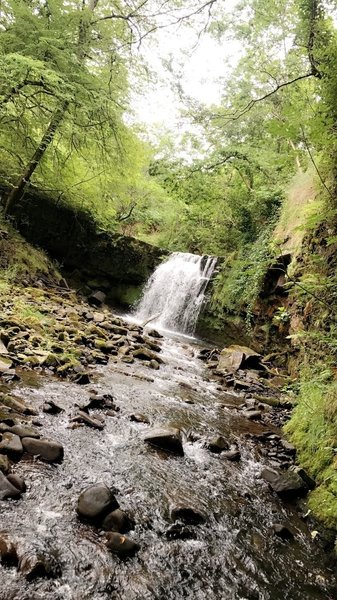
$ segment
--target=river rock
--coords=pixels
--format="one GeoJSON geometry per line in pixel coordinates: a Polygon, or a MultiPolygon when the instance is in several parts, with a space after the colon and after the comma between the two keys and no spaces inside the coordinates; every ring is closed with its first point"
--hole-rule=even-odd
{"type": "Polygon", "coordinates": [[[141,348],[134,350],[132,354],[134,358],[136,358],[142,360],[151,362],[151,360],[155,360],[155,361],[160,364],[164,362],[163,361],[161,357],[156,353],[149,349],[145,347],[141,347],[141,348]]]}
{"type": "Polygon", "coordinates": [[[240,369],[255,368],[261,368],[261,355],[248,347],[237,345],[230,345],[221,351],[218,363],[217,370],[226,374],[229,371],[234,372],[240,369]]]}
{"type": "Polygon", "coordinates": [[[54,557],[42,554],[34,551],[31,551],[24,554],[20,557],[18,568],[19,572],[25,577],[27,581],[32,581],[41,577],[51,578],[60,575],[61,570],[54,557]]]}
{"type": "MultiPolygon", "coordinates": [[[[311,489],[305,479],[306,474],[302,477],[299,472],[290,467],[285,473],[268,468],[263,469],[261,476],[280,497],[285,500],[291,500],[298,497],[303,496],[311,489]]],[[[310,482],[312,480],[307,476],[310,482]]],[[[303,471],[301,468],[299,471],[303,471]]]]}
{"type": "Polygon", "coordinates": [[[116,532],[111,532],[107,534],[107,546],[112,552],[117,554],[122,557],[132,556],[138,551],[140,547],[138,543],[131,539],[127,537],[116,532]]]}
{"type": "Polygon", "coordinates": [[[20,437],[10,432],[7,432],[2,435],[2,440],[0,443],[0,453],[5,454],[12,458],[16,460],[20,459],[23,453],[23,449],[20,437]]]}
{"type": "Polygon", "coordinates": [[[18,559],[17,550],[13,542],[9,540],[5,534],[0,534],[0,561],[2,565],[9,566],[18,566],[18,559]]]}
{"type": "Polygon", "coordinates": [[[147,433],[145,437],[144,436],[144,441],[149,444],[164,450],[183,456],[184,454],[181,438],[181,435],[179,429],[173,428],[154,429],[147,433]]]}
{"type": "Polygon", "coordinates": [[[54,402],[51,400],[50,400],[46,402],[45,403],[42,407],[42,411],[48,414],[55,415],[59,414],[65,410],[59,406],[54,402]]]}
{"type": "Polygon", "coordinates": [[[10,482],[2,472],[0,472],[0,500],[3,500],[9,498],[18,498],[21,496],[21,492],[11,483],[10,482]]]}
{"type": "Polygon", "coordinates": [[[25,480],[24,482],[23,478],[16,474],[11,474],[7,475],[7,480],[19,490],[20,492],[25,493],[27,488],[26,485],[25,480]]]}
{"type": "Polygon", "coordinates": [[[247,410],[243,413],[246,418],[250,420],[261,420],[262,414],[260,411],[254,410],[247,410]]]}
{"type": "Polygon", "coordinates": [[[72,377],[72,381],[77,384],[80,385],[87,385],[91,383],[90,377],[88,373],[86,372],[79,372],[81,373],[77,373],[72,377]]]}
{"type": "Polygon", "coordinates": [[[151,330],[147,330],[147,335],[149,335],[151,337],[159,339],[163,338],[163,335],[158,332],[158,331],[154,329],[149,329],[151,330]]]}
{"type": "Polygon", "coordinates": [[[206,518],[204,514],[198,510],[193,507],[184,504],[180,504],[171,508],[170,512],[170,516],[171,520],[176,521],[181,521],[185,523],[192,524],[199,524],[205,522],[206,518]]]}
{"type": "Polygon", "coordinates": [[[77,512],[79,516],[92,521],[100,520],[113,511],[119,508],[119,505],[114,495],[105,483],[99,483],[91,486],[82,491],[79,497],[77,507],[77,512]]]}
{"type": "Polygon", "coordinates": [[[93,395],[89,397],[89,402],[83,406],[83,410],[88,410],[93,409],[102,410],[108,408],[116,411],[117,413],[120,409],[114,403],[114,397],[110,394],[96,394],[98,395],[93,395]]]}
{"type": "Polygon", "coordinates": [[[121,533],[124,533],[128,531],[132,528],[133,524],[132,520],[128,516],[125,512],[119,509],[116,509],[108,514],[104,519],[102,523],[102,528],[107,531],[113,531],[121,533]]]}
{"type": "Polygon", "coordinates": [[[294,534],[292,533],[288,527],[283,524],[278,523],[274,523],[272,526],[275,535],[279,537],[284,540],[289,540],[294,538],[294,534]]]}
{"type": "Polygon", "coordinates": [[[6,474],[9,472],[10,466],[9,460],[7,456],[5,455],[0,455],[0,472],[6,474]]]}
{"type": "Polygon", "coordinates": [[[105,302],[106,298],[106,294],[99,290],[95,290],[88,298],[88,300],[91,305],[98,307],[102,305],[105,302]]]}
{"type": "Polygon", "coordinates": [[[236,462],[240,461],[241,457],[241,455],[240,451],[236,449],[237,450],[230,450],[222,453],[222,457],[227,460],[231,462],[236,462]]]}
{"type": "Polygon", "coordinates": [[[44,460],[48,462],[60,462],[63,458],[64,453],[63,446],[58,442],[54,440],[44,438],[42,439],[37,439],[29,437],[22,438],[22,444],[25,451],[33,455],[37,455],[44,460]]]}
{"type": "Polygon", "coordinates": [[[98,430],[103,430],[105,425],[105,423],[101,421],[97,418],[92,417],[85,412],[80,410],[79,410],[75,416],[74,418],[73,416],[72,422],[76,422],[83,423],[93,428],[100,429],[98,430]]]}
{"type": "Polygon", "coordinates": [[[40,438],[40,433],[35,429],[31,427],[24,425],[16,424],[18,425],[13,425],[8,431],[20,437],[21,438],[27,437],[34,438],[40,438]]]}
{"type": "Polygon", "coordinates": [[[194,529],[189,527],[185,524],[180,522],[176,522],[167,528],[165,535],[169,540],[182,539],[182,540],[187,539],[193,538],[195,535],[194,529]]]}
{"type": "Polygon", "coordinates": [[[11,368],[12,364],[12,360],[6,357],[2,356],[0,358],[0,375],[1,375],[7,372],[11,368]]]}
{"type": "Polygon", "coordinates": [[[219,437],[215,437],[209,442],[208,447],[209,450],[214,453],[220,453],[225,450],[229,450],[229,445],[225,439],[221,436],[217,436],[219,437]]]}
{"type": "Polygon", "coordinates": [[[137,413],[135,413],[130,415],[130,421],[138,423],[148,424],[150,423],[149,419],[145,415],[137,413]]]}
{"type": "Polygon", "coordinates": [[[294,457],[296,454],[296,448],[291,443],[284,439],[280,439],[280,444],[287,455],[288,454],[294,457]]]}

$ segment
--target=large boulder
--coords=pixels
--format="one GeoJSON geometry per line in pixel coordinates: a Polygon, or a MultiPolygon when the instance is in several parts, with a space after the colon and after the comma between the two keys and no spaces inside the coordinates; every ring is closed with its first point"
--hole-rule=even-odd
{"type": "Polygon", "coordinates": [[[60,462],[63,458],[64,451],[62,445],[58,442],[54,440],[48,439],[37,439],[29,437],[22,438],[22,444],[25,451],[33,455],[36,455],[48,462],[60,462]]]}
{"type": "Polygon", "coordinates": [[[83,518],[92,521],[98,521],[102,519],[111,512],[119,508],[119,505],[114,495],[105,483],[98,483],[89,487],[82,491],[78,499],[77,510],[78,515],[83,518]]]}
{"type": "Polygon", "coordinates": [[[224,373],[237,371],[240,369],[261,369],[261,362],[262,356],[250,348],[238,345],[230,345],[221,351],[217,367],[217,371],[224,373]]]}
{"type": "Polygon", "coordinates": [[[184,454],[181,438],[181,435],[179,429],[173,428],[162,428],[154,429],[147,433],[143,440],[147,443],[163,450],[183,456],[184,454]]]}
{"type": "Polygon", "coordinates": [[[289,500],[306,495],[309,490],[315,486],[315,482],[306,474],[304,470],[298,467],[290,467],[286,472],[282,472],[275,469],[266,468],[262,471],[261,476],[280,497],[285,500],[289,500]]]}

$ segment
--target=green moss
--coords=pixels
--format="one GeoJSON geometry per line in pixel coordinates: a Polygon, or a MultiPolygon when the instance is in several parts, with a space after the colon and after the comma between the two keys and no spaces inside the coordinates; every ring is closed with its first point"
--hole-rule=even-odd
{"type": "MultiPolygon", "coordinates": [[[[331,492],[326,484],[322,484],[315,489],[310,495],[308,503],[309,507],[318,518],[325,523],[326,526],[337,529],[337,495],[331,492]]],[[[337,479],[337,471],[333,476],[337,479]]]]}
{"type": "Polygon", "coordinates": [[[300,463],[317,482],[318,486],[311,494],[309,498],[309,504],[315,515],[328,526],[337,527],[337,418],[337,381],[326,381],[325,371],[317,372],[312,369],[305,371],[302,375],[298,402],[291,419],[284,428],[291,440],[298,450],[298,459],[300,463]]]}

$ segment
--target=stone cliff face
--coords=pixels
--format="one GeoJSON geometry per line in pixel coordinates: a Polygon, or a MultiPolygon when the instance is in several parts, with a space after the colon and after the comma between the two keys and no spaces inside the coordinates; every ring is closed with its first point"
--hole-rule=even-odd
{"type": "Polygon", "coordinates": [[[19,205],[13,208],[12,216],[15,225],[23,236],[29,241],[47,251],[50,256],[58,261],[66,273],[80,283],[88,283],[94,287],[102,287],[110,300],[125,306],[132,304],[139,296],[142,286],[156,267],[168,252],[132,238],[99,230],[89,214],[83,211],[77,211],[67,206],[58,204],[53,200],[37,192],[30,192],[21,200],[19,205]]]}

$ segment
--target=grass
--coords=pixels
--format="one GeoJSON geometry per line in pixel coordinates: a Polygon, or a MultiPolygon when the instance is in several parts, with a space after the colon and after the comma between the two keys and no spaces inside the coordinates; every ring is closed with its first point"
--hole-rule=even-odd
{"type": "Polygon", "coordinates": [[[326,381],[328,377],[328,369],[320,371],[307,368],[302,374],[297,406],[294,411],[291,419],[285,427],[285,431],[298,450],[298,459],[300,463],[316,481],[318,485],[309,498],[309,506],[318,518],[330,527],[337,528],[337,382],[330,371],[331,381],[326,381]]]}
{"type": "Polygon", "coordinates": [[[306,173],[297,173],[292,180],[288,188],[286,197],[283,203],[279,220],[275,229],[274,235],[276,242],[282,245],[283,252],[290,252],[295,255],[299,253],[305,232],[308,219],[312,213],[321,214],[321,201],[317,197],[317,192],[314,173],[310,168],[306,173]]]}

